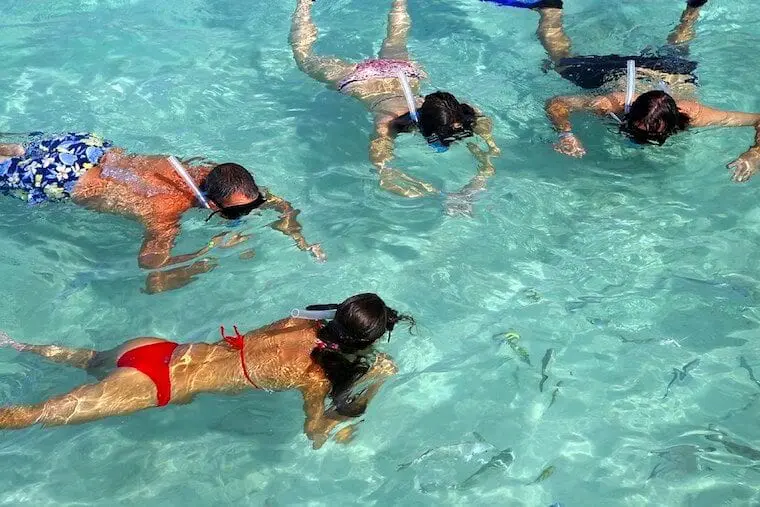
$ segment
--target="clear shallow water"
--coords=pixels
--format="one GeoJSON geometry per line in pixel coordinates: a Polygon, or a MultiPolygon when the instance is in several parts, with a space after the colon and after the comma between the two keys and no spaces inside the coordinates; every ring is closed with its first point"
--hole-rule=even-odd
{"type": "MultiPolygon", "coordinates": [[[[257,218],[246,222],[254,237],[246,246],[214,252],[221,266],[180,291],[154,296],[143,294],[144,276],[135,263],[141,230],[129,221],[60,205],[32,209],[13,199],[0,199],[0,284],[5,300],[0,329],[27,341],[108,348],[132,336],[156,335],[188,340],[215,339],[219,324],[252,328],[281,317],[295,305],[336,300],[359,291],[373,290],[421,323],[415,337],[398,331],[384,349],[395,357],[402,371],[372,403],[355,441],[347,447],[331,443],[314,453],[301,433],[303,417],[297,393],[255,393],[233,398],[202,396],[194,403],[76,427],[3,432],[0,436],[0,502],[7,505],[81,503],[324,505],[329,503],[527,505],[758,505],[760,480],[760,385],[750,378],[748,368],[760,374],[760,269],[755,258],[760,235],[756,180],[743,187],[730,183],[724,165],[749,145],[752,129],[688,133],[660,149],[638,150],[590,119],[575,120],[590,153],[580,162],[555,155],[542,109],[546,97],[577,90],[539,66],[544,54],[535,37],[536,14],[477,2],[409,1],[413,24],[410,48],[432,76],[425,91],[443,88],[460,95],[493,117],[503,157],[471,220],[445,217],[438,199],[404,201],[380,192],[365,157],[371,122],[359,104],[305,78],[294,66],[286,39],[294,2],[167,1],[1,1],[3,9],[0,131],[93,130],[136,152],[201,155],[244,163],[267,185],[299,206],[307,239],[322,242],[330,261],[320,266],[257,218]],[[530,366],[503,339],[509,330],[518,332],[530,366]],[[541,362],[548,348],[555,354],[541,393],[541,362]],[[247,247],[256,249],[252,261],[238,258],[247,247]],[[529,485],[551,465],[552,475],[529,485]]],[[[712,0],[703,12],[691,56],[700,61],[701,99],[713,106],[760,111],[756,28],[760,17],[748,1],[712,0]]],[[[635,52],[660,45],[680,14],[681,2],[568,0],[566,26],[578,53],[635,52]]],[[[380,48],[389,2],[320,1],[313,12],[322,34],[317,50],[355,59],[370,57],[380,48]]],[[[83,373],[0,349],[0,403],[37,401],[88,380],[83,373]]],[[[400,140],[397,165],[455,191],[468,180],[475,168],[464,147],[433,157],[412,138],[400,140]]],[[[204,245],[211,233],[200,213],[187,216],[178,252],[204,245]]]]}

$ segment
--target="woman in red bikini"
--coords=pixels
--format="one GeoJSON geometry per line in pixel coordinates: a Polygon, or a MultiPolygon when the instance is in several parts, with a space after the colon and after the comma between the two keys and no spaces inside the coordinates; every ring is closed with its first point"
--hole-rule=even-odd
{"type": "MultiPolygon", "coordinates": [[[[157,406],[189,403],[195,395],[206,392],[235,393],[251,388],[277,391],[297,389],[303,394],[306,419],[304,431],[318,449],[338,424],[361,415],[386,378],[396,373],[397,369],[388,355],[375,353],[371,346],[402,320],[414,324],[412,317],[400,315],[375,294],[359,294],[338,305],[322,305],[321,310],[335,310],[332,320],[308,320],[287,318],[243,335],[225,336],[222,327],[222,340],[213,344],[204,343],[180,344],[157,338],[136,338],[112,350],[102,352],[49,345],[34,345],[19,343],[0,332],[0,345],[38,354],[52,361],[84,369],[100,380],[96,383],[79,386],[70,392],[33,405],[16,405],[0,408],[0,429],[18,429],[37,424],[51,426],[83,423],[111,416],[124,415],[157,406]],[[326,407],[328,397],[332,402],[326,407]]],[[[339,436],[350,437],[350,427],[339,436]]]]}

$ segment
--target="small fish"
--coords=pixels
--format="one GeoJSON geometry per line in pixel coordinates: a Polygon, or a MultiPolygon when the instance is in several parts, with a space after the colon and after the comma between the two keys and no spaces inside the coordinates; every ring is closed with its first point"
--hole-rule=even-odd
{"type": "Polygon", "coordinates": [[[515,457],[511,448],[501,451],[469,477],[456,486],[455,489],[468,489],[473,486],[480,476],[492,470],[500,470],[507,471],[514,461],[515,457]]]}
{"type": "Polygon", "coordinates": [[[716,433],[704,437],[711,441],[720,442],[725,447],[728,452],[737,456],[743,457],[753,461],[760,461],[760,451],[749,446],[738,443],[729,439],[729,435],[722,431],[715,429],[716,433]]]}
{"type": "Polygon", "coordinates": [[[420,463],[431,457],[438,455],[449,456],[455,458],[462,458],[465,462],[469,462],[482,455],[494,450],[494,446],[486,441],[482,436],[475,432],[472,433],[477,442],[464,442],[456,444],[446,445],[429,449],[416,458],[410,461],[397,466],[397,471],[403,470],[420,463]]]}
{"type": "Polygon", "coordinates": [[[562,384],[562,381],[558,381],[555,385],[555,388],[552,394],[551,400],[549,406],[546,408],[550,408],[555,402],[562,384]]]}
{"type": "Polygon", "coordinates": [[[698,366],[700,362],[700,358],[697,358],[688,363],[680,369],[676,368],[673,368],[673,376],[671,380],[667,385],[665,394],[663,397],[663,399],[667,398],[671,387],[677,380],[682,381],[685,379],[689,372],[698,366]]]}
{"type": "Polygon", "coordinates": [[[553,361],[555,357],[555,350],[551,348],[547,350],[542,361],[542,368],[541,370],[542,378],[539,385],[540,392],[543,392],[543,387],[545,382],[548,378],[547,372],[553,361]]]}
{"type": "Polygon", "coordinates": [[[552,476],[555,470],[555,468],[553,465],[546,468],[540,473],[536,479],[528,484],[529,485],[536,484],[542,482],[552,476]]]}
{"type": "Polygon", "coordinates": [[[750,380],[757,384],[760,387],[760,383],[754,375],[754,373],[751,367],[743,356],[740,356],[740,367],[744,369],[748,372],[750,380]]]}
{"type": "Polygon", "coordinates": [[[532,366],[530,359],[529,354],[526,349],[518,344],[520,336],[517,332],[513,331],[507,331],[507,332],[495,334],[493,338],[502,338],[506,341],[508,345],[517,355],[520,360],[530,366],[532,366]]]}

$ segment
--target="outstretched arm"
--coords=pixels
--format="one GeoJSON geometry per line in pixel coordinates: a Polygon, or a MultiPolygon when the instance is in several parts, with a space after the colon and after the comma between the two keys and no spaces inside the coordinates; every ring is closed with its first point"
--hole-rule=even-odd
{"type": "Polygon", "coordinates": [[[376,119],[375,126],[375,132],[370,144],[370,160],[377,170],[380,177],[380,186],[385,190],[409,198],[415,198],[438,192],[432,185],[410,176],[398,170],[389,167],[388,165],[393,158],[396,132],[392,127],[392,119],[387,117],[376,119]]]}
{"type": "Polygon", "coordinates": [[[273,229],[277,230],[290,237],[294,240],[298,248],[303,251],[309,251],[317,260],[322,261],[327,259],[319,244],[309,244],[301,232],[302,226],[297,219],[300,210],[294,209],[290,203],[282,198],[272,194],[268,194],[266,208],[275,209],[280,214],[280,218],[270,225],[273,229]]]}
{"type": "Polygon", "coordinates": [[[577,157],[582,157],[586,152],[578,138],[573,134],[570,116],[573,112],[588,111],[599,115],[616,114],[622,114],[623,104],[622,94],[617,93],[604,96],[581,95],[577,96],[558,96],[547,101],[545,108],[547,115],[555,129],[559,134],[559,140],[554,146],[555,150],[566,155],[577,157]]]}
{"type": "Polygon", "coordinates": [[[760,114],[718,110],[700,104],[692,101],[679,101],[678,105],[681,110],[690,116],[690,125],[694,127],[734,127],[753,126],[755,130],[754,145],[727,166],[733,170],[733,181],[738,182],[746,182],[753,175],[760,170],[760,114]]]}

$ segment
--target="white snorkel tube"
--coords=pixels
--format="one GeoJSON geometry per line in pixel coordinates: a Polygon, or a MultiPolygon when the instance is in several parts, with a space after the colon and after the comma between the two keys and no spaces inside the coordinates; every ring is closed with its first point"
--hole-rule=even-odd
{"type": "Polygon", "coordinates": [[[201,191],[178,160],[173,156],[169,156],[168,160],[174,169],[182,178],[205,208],[210,209],[210,205],[201,191]]]}
{"type": "Polygon", "coordinates": [[[399,70],[397,73],[398,78],[402,86],[404,96],[406,100],[409,110],[410,116],[415,123],[418,123],[418,115],[413,94],[408,79],[406,75],[403,71],[399,70]]]}
{"type": "MultiPolygon", "coordinates": [[[[627,75],[626,96],[624,106],[624,110],[626,114],[629,112],[632,104],[635,91],[636,75],[636,71],[635,60],[632,59],[627,61],[627,75]]],[[[624,123],[613,111],[608,114],[621,125],[624,123]]]]}
{"type": "Polygon", "coordinates": [[[300,319],[309,320],[330,320],[334,319],[336,314],[336,310],[315,310],[293,309],[291,312],[291,317],[300,319]]]}
{"type": "Polygon", "coordinates": [[[627,61],[627,83],[625,105],[625,114],[629,113],[632,104],[635,91],[636,77],[636,67],[635,60],[632,59],[627,61]]]}

